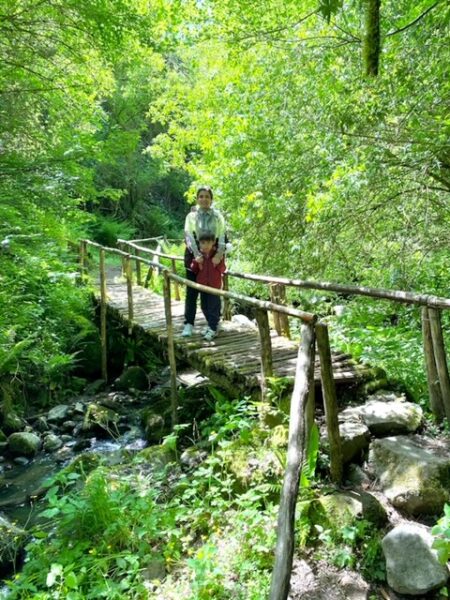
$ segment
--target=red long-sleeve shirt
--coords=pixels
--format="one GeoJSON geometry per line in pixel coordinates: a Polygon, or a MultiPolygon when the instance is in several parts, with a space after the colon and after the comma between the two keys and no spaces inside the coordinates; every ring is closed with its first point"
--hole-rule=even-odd
{"type": "Polygon", "coordinates": [[[209,255],[203,255],[203,263],[199,263],[194,259],[191,264],[190,268],[196,275],[196,282],[203,285],[220,289],[222,288],[222,275],[226,269],[224,258],[216,265],[213,264],[212,259],[216,252],[213,252],[209,255]]]}

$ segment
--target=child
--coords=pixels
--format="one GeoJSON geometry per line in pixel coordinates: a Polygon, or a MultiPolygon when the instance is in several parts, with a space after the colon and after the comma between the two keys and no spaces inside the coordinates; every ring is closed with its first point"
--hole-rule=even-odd
{"type": "MultiPolygon", "coordinates": [[[[194,259],[197,259],[200,264],[203,259],[199,247],[199,237],[202,233],[209,232],[215,235],[215,246],[218,250],[214,256],[213,263],[218,264],[225,252],[225,231],[226,229],[224,217],[219,211],[212,206],[213,200],[213,192],[209,186],[202,186],[197,191],[196,197],[197,202],[195,211],[191,211],[187,216],[185,222],[185,236],[186,246],[184,259],[186,270],[186,278],[191,281],[196,281],[196,275],[191,269],[191,265],[194,259]]],[[[197,301],[199,293],[195,288],[187,287],[186,290],[184,328],[182,334],[183,337],[192,337],[196,313],[197,301]]]]}
{"type": "MultiPolygon", "coordinates": [[[[226,268],[223,257],[217,265],[213,259],[217,252],[215,248],[216,237],[214,233],[210,232],[205,232],[200,234],[198,239],[201,256],[193,260],[190,266],[191,271],[196,275],[196,282],[200,284],[219,289],[222,289],[222,275],[226,268]]],[[[221,297],[205,292],[200,292],[201,300],[201,307],[208,324],[208,328],[204,331],[204,339],[211,342],[217,335],[218,324],[220,319],[221,303],[221,297]]]]}

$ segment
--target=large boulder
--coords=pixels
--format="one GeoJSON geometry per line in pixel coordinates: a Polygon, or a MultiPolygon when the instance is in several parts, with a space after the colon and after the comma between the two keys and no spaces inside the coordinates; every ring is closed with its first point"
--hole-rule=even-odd
{"type": "Polygon", "coordinates": [[[15,456],[23,456],[30,457],[35,456],[41,447],[41,438],[35,434],[28,432],[18,432],[11,434],[8,438],[8,449],[11,454],[15,456]]]}
{"type": "Polygon", "coordinates": [[[356,420],[360,419],[369,429],[372,434],[378,436],[395,435],[415,432],[419,427],[423,418],[423,412],[420,406],[406,401],[405,395],[397,395],[392,392],[380,392],[371,396],[365,404],[354,407],[349,407],[340,413],[340,420],[356,420]]]}
{"type": "Polygon", "coordinates": [[[394,436],[376,440],[371,445],[369,453],[369,464],[379,482],[380,487],[393,505],[411,515],[428,514],[439,514],[443,509],[444,504],[450,501],[450,443],[416,435],[410,436],[394,436]]]}
{"type": "Polygon", "coordinates": [[[439,562],[436,551],[432,549],[433,537],[427,528],[414,523],[403,523],[396,527],[383,538],[382,546],[386,561],[387,582],[394,591],[401,594],[422,595],[430,591],[441,587],[446,584],[449,574],[448,568],[439,562]]]}
{"type": "Polygon", "coordinates": [[[61,422],[67,419],[71,415],[71,410],[69,406],[64,404],[62,404],[54,407],[49,411],[47,416],[47,420],[53,422],[61,422]]]}
{"type": "Polygon", "coordinates": [[[9,434],[21,431],[25,428],[26,422],[13,411],[9,411],[4,415],[3,420],[2,427],[5,433],[9,434]]]}
{"type": "Polygon", "coordinates": [[[27,539],[27,535],[25,531],[17,527],[5,518],[0,515],[0,573],[5,573],[11,568],[13,568],[27,539]]]}
{"type": "Polygon", "coordinates": [[[163,417],[146,409],[143,414],[142,423],[144,428],[145,438],[149,443],[154,444],[160,442],[164,435],[165,431],[165,422],[163,417]]]}
{"type": "Polygon", "coordinates": [[[117,390],[127,391],[131,389],[141,390],[143,391],[149,389],[149,380],[145,370],[138,366],[129,366],[115,382],[115,386],[117,390]]]}

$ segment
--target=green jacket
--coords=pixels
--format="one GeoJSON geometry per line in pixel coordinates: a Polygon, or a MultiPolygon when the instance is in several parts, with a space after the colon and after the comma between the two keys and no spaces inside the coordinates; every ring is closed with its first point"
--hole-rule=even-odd
{"type": "Polygon", "coordinates": [[[216,209],[212,207],[206,211],[199,208],[195,211],[189,213],[186,217],[184,230],[185,234],[186,245],[193,253],[196,258],[201,255],[198,244],[198,239],[201,234],[207,232],[211,232],[216,236],[217,244],[217,254],[221,259],[225,251],[225,221],[223,215],[216,209]]]}

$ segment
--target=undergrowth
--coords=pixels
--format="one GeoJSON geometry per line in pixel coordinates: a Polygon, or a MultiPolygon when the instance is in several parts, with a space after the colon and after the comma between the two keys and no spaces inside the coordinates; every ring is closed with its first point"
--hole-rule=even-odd
{"type": "MultiPolygon", "coordinates": [[[[231,402],[213,388],[214,414],[198,425],[196,445],[209,448],[209,454],[194,467],[181,467],[179,459],[184,444],[192,434],[192,425],[181,425],[158,446],[151,447],[140,452],[127,462],[114,468],[101,466],[90,472],[68,468],[50,482],[46,497],[47,505],[29,543],[24,568],[9,583],[11,600],[22,599],[46,600],[64,598],[71,600],[102,598],[112,600],[154,598],[162,600],[185,598],[190,600],[217,599],[263,600],[268,594],[276,540],[276,523],[283,465],[276,472],[266,468],[263,457],[268,453],[273,455],[273,431],[263,426],[258,419],[258,406],[246,400],[231,402]],[[247,483],[242,481],[234,468],[237,456],[248,456],[244,473],[253,472],[247,483]],[[155,462],[155,456],[166,456],[163,462],[155,462]],[[254,464],[257,456],[261,464],[254,464]]],[[[316,447],[311,450],[303,482],[297,518],[298,549],[303,552],[312,547],[335,565],[363,568],[382,579],[382,573],[373,572],[379,560],[379,549],[369,523],[356,521],[340,531],[322,526],[301,506],[314,501],[320,488],[314,477],[316,447]]],[[[316,435],[313,444],[319,445],[316,435]]]]}

